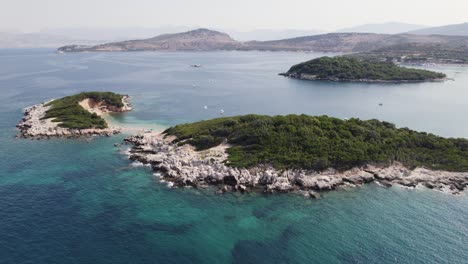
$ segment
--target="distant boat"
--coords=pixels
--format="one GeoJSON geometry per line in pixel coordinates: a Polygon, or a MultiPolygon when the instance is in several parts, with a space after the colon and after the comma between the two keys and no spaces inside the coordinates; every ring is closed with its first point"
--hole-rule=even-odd
{"type": "Polygon", "coordinates": [[[189,65],[194,68],[199,68],[203,66],[199,64],[192,64],[194,65],[189,65]]]}
{"type": "Polygon", "coordinates": [[[383,106],[383,103],[379,103],[379,106],[383,106]]]}
{"type": "Polygon", "coordinates": [[[222,109],[220,111],[221,116],[222,115],[226,112],[222,109]]]}
{"type": "Polygon", "coordinates": [[[206,110],[208,109],[208,106],[204,105],[206,106],[202,107],[206,110]]]}

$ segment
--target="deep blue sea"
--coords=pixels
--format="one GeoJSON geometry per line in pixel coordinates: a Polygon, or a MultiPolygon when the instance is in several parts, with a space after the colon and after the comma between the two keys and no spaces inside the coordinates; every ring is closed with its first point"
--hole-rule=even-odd
{"type": "Polygon", "coordinates": [[[393,122],[397,125],[450,137],[468,137],[468,67],[439,66],[431,69],[443,72],[455,80],[441,83],[403,84],[353,84],[303,81],[288,79],[277,75],[296,63],[324,55],[314,53],[248,52],[165,53],[148,52],[126,53],[55,54],[53,50],[0,50],[0,263],[18,264],[89,263],[328,263],[468,263],[468,197],[450,195],[424,189],[409,190],[401,187],[384,188],[373,184],[345,191],[325,193],[319,201],[292,195],[233,194],[215,195],[213,189],[172,189],[158,180],[148,168],[133,166],[114,144],[122,141],[124,135],[90,141],[82,139],[27,140],[15,138],[15,125],[22,116],[23,108],[51,98],[57,98],[83,91],[112,91],[131,95],[135,111],[113,117],[115,122],[125,126],[159,127],[217,117],[222,108],[227,116],[250,113],[273,114],[299,113],[340,117],[376,118],[393,122]],[[190,64],[202,64],[203,68],[191,68],[190,64]]]}

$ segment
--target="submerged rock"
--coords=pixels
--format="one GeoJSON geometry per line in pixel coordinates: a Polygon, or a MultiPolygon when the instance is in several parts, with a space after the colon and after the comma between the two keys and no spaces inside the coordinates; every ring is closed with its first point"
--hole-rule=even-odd
{"type": "Polygon", "coordinates": [[[316,192],[312,191],[309,191],[308,193],[309,197],[314,199],[318,199],[320,198],[320,194],[316,192]]]}

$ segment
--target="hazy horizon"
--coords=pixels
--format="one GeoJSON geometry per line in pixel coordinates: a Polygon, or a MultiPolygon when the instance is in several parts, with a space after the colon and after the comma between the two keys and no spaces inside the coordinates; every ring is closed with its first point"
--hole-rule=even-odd
{"type": "Polygon", "coordinates": [[[220,28],[244,32],[255,30],[308,30],[331,31],[367,24],[376,24],[394,22],[428,26],[437,26],[462,23],[467,20],[465,11],[468,7],[468,3],[461,0],[445,0],[443,7],[439,1],[431,0],[427,1],[421,0],[408,1],[404,0],[393,0],[391,5],[387,5],[388,1],[372,0],[357,0],[353,1],[331,0],[325,2],[312,0],[292,0],[287,3],[262,0],[251,1],[241,0],[234,2],[223,2],[212,0],[189,1],[185,0],[175,0],[171,2],[144,0],[133,1],[127,0],[103,0],[99,1],[83,0],[77,5],[73,1],[47,0],[42,1],[22,0],[4,2],[0,11],[0,31],[37,32],[49,29],[80,28],[98,29],[107,28],[136,28],[184,27],[193,28],[201,27],[218,29],[220,28]]]}

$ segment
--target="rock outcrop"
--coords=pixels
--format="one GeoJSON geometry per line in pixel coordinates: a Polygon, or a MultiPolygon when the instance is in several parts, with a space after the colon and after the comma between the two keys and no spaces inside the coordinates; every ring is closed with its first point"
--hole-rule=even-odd
{"type": "Polygon", "coordinates": [[[125,141],[133,145],[129,153],[129,159],[148,164],[156,171],[161,172],[165,180],[172,182],[176,186],[189,186],[200,187],[208,185],[220,185],[220,192],[257,190],[267,192],[289,192],[294,191],[302,193],[306,196],[318,198],[318,192],[334,190],[338,188],[342,188],[358,186],[366,183],[375,182],[385,186],[396,184],[411,187],[421,185],[429,188],[456,194],[460,193],[467,189],[468,183],[468,173],[462,173],[439,171],[434,171],[424,168],[409,169],[401,164],[396,163],[390,166],[382,167],[369,165],[361,167],[357,167],[347,171],[339,171],[332,169],[320,172],[301,170],[287,170],[281,171],[266,165],[261,165],[251,168],[234,168],[226,165],[227,155],[224,151],[229,145],[222,145],[210,150],[198,152],[188,145],[179,146],[172,143],[171,138],[165,138],[162,134],[147,133],[128,137],[125,141]]]}

